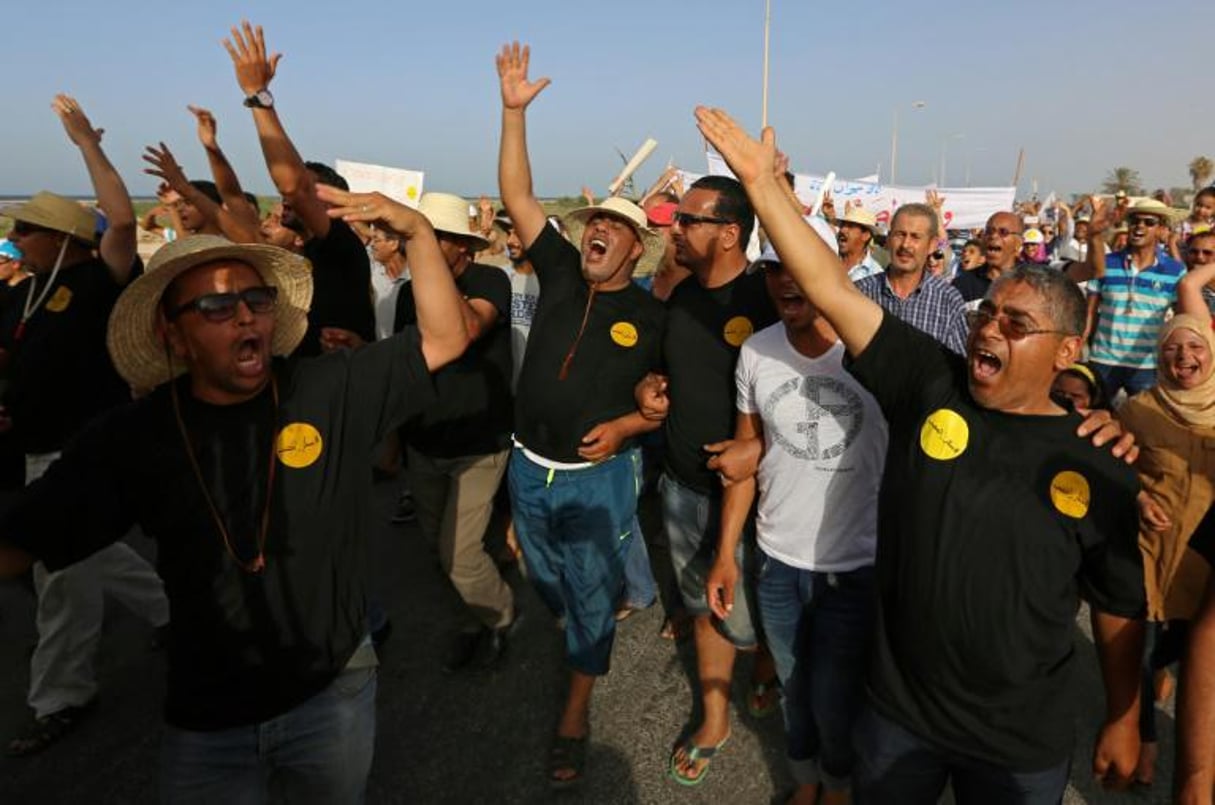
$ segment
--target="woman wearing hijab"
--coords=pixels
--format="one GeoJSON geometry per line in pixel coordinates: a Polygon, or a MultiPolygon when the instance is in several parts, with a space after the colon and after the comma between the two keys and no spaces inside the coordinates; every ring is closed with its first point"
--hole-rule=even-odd
{"type": "Polygon", "coordinates": [[[1145,693],[1140,726],[1143,745],[1137,777],[1140,783],[1151,784],[1156,753],[1155,708],[1151,707],[1152,673],[1179,659],[1184,647],[1185,623],[1194,617],[1200,605],[1210,567],[1188,544],[1215,500],[1215,452],[1205,447],[1215,438],[1215,343],[1209,318],[1179,313],[1164,325],[1158,341],[1158,385],[1131,398],[1118,413],[1125,427],[1134,433],[1142,450],[1137,465],[1143,490],[1140,494],[1141,525],[1140,546],[1143,553],[1149,620],[1157,627],[1149,631],[1149,658],[1145,663],[1145,693]]]}

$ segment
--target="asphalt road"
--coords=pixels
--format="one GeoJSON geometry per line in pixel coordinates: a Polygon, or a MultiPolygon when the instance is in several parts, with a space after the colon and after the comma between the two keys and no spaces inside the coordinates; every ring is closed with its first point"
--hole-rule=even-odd
{"type": "MultiPolygon", "coordinates": [[[[564,687],[561,635],[524,579],[510,574],[523,610],[506,665],[498,671],[449,676],[439,670],[438,656],[454,625],[457,599],[415,527],[388,525],[394,490],[379,485],[374,504],[383,515],[373,541],[373,583],[393,617],[394,633],[383,653],[379,685],[377,750],[368,790],[369,803],[533,803],[549,801],[603,803],[771,803],[792,787],[784,762],[780,716],[756,722],[740,707],[733,712],[732,736],[700,788],[686,789],[665,778],[669,748],[693,714],[690,649],[658,638],[662,615],[657,605],[626,620],[618,633],[611,674],[596,689],[587,782],[579,791],[553,795],[546,785],[544,760],[564,687]]],[[[151,629],[115,603],[109,611],[97,664],[101,687],[99,707],[77,730],[42,755],[24,759],[0,758],[0,805],[71,803],[154,803],[164,658],[152,648],[151,629]]],[[[1086,668],[1079,690],[1083,712],[1067,803],[1165,803],[1172,770],[1172,721],[1167,712],[1158,713],[1162,742],[1155,788],[1113,795],[1094,789],[1088,770],[1092,739],[1103,708],[1102,690],[1083,613],[1076,633],[1086,668]]],[[[12,736],[30,716],[24,704],[29,652],[35,638],[32,597],[14,583],[0,583],[0,737],[12,736]]],[[[736,675],[734,702],[742,702],[750,662],[744,658],[736,675]]],[[[131,541],[139,550],[151,550],[145,539],[131,541]]]]}

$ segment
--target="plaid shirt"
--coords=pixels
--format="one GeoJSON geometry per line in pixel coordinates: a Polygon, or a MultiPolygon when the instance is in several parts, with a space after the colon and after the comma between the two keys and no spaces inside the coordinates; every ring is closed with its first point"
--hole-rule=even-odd
{"type": "Polygon", "coordinates": [[[948,282],[928,272],[924,272],[920,283],[906,299],[901,298],[892,290],[886,273],[866,277],[854,283],[859,290],[890,313],[932,337],[959,355],[965,355],[968,327],[964,318],[965,304],[962,295],[948,282]]]}

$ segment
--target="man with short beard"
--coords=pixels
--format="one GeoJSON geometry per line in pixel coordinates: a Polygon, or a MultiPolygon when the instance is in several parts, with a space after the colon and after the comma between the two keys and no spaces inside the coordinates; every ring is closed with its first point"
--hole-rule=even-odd
{"type": "Polygon", "coordinates": [[[988,219],[983,237],[985,262],[973,270],[962,272],[953,280],[953,285],[961,294],[969,309],[976,308],[989,289],[993,280],[1016,265],[1022,244],[1023,223],[1018,216],[1010,212],[997,212],[988,219]]]}
{"type": "Polygon", "coordinates": [[[882,274],[868,277],[856,283],[857,288],[892,314],[931,336],[957,354],[964,353],[967,328],[964,318],[965,306],[961,294],[946,281],[926,271],[928,257],[936,247],[938,216],[933,207],[922,203],[910,203],[899,208],[892,219],[886,245],[890,255],[890,264],[882,274]]]}
{"type": "Polygon", "coordinates": [[[632,387],[658,363],[665,316],[660,303],[631,281],[637,265],[654,268],[663,253],[663,240],[648,228],[643,210],[619,197],[571,213],[563,220],[576,247],[548,225],[544,209],[534,195],[525,132],[525,109],[549,83],[549,79],[528,80],[529,49],[516,43],[504,46],[496,58],[503,106],[499,164],[500,197],[540,282],[540,296],[518,384],[514,450],[508,470],[514,524],[533,585],[554,615],[563,620],[570,684],[547,764],[550,785],[560,789],[581,783],[585,773],[591,696],[596,679],[608,672],[615,631],[615,609],[633,533],[637,499],[636,437],[659,426],[637,412],[632,387]]]}

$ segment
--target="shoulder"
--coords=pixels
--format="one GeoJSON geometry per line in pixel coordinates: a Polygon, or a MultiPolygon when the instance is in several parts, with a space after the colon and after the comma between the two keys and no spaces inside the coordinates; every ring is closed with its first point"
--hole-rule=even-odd
{"type": "Polygon", "coordinates": [[[534,265],[546,266],[554,263],[580,259],[578,249],[564,237],[551,225],[546,223],[539,233],[527,249],[528,256],[534,265]]]}
{"type": "Polygon", "coordinates": [[[744,342],[740,349],[740,360],[745,356],[756,358],[769,357],[782,347],[786,339],[784,322],[777,322],[758,331],[744,342]]]}

